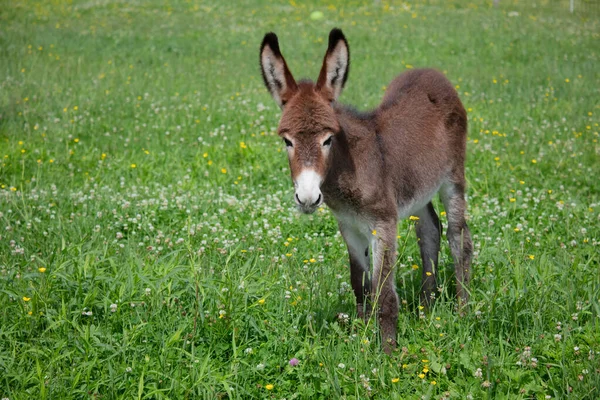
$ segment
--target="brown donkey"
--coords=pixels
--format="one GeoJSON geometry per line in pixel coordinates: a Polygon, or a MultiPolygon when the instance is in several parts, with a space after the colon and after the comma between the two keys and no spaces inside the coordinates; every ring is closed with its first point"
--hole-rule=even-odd
{"type": "Polygon", "coordinates": [[[340,29],[330,31],[328,47],[317,82],[295,81],[280,51],[277,35],[266,33],[260,49],[260,63],[265,84],[282,111],[278,132],[286,144],[297,205],[302,212],[311,213],[325,201],[336,217],[350,256],[351,282],[357,301],[358,315],[369,316],[369,299],[377,304],[384,351],[389,352],[395,347],[397,321],[399,308],[394,276],[396,257],[398,219],[413,215],[418,217],[415,226],[423,264],[421,302],[428,305],[434,300],[437,290],[436,276],[440,245],[441,225],[431,201],[438,191],[447,212],[448,224],[447,236],[455,264],[459,309],[467,303],[472,243],[465,217],[465,182],[464,169],[467,127],[466,112],[452,84],[439,72],[429,69],[407,71],[391,82],[379,107],[369,112],[360,112],[336,102],[347,79],[350,61],[348,43],[340,29]],[[372,275],[370,269],[372,255],[374,269],[372,275]]]}

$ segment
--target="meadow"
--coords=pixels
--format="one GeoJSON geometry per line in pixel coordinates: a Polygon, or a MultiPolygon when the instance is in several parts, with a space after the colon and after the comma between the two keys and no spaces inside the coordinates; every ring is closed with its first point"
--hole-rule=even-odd
{"type": "Polygon", "coordinates": [[[185,398],[386,399],[596,399],[600,397],[600,5],[579,0],[572,14],[567,1],[477,1],[231,1],[119,1],[5,0],[0,7],[0,399],[181,399],[185,398]],[[381,352],[376,323],[357,320],[345,246],[333,216],[325,206],[309,217],[296,212],[284,145],[275,133],[280,113],[261,81],[257,54],[264,33],[275,30],[293,75],[317,78],[330,28],[342,27],[351,45],[350,75],[341,101],[365,110],[377,105],[389,80],[404,70],[426,66],[440,69],[453,82],[469,114],[467,173],[469,220],[475,248],[469,313],[457,315],[451,255],[444,239],[440,261],[441,299],[427,312],[419,307],[420,259],[412,221],[403,221],[398,229],[397,287],[401,301],[397,351],[390,357],[381,352]],[[312,11],[322,11],[322,19],[310,19],[312,11]]]}

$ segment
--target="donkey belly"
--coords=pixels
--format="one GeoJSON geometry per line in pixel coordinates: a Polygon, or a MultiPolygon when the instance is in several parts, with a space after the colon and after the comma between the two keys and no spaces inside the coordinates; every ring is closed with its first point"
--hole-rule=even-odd
{"type": "Polygon", "coordinates": [[[398,219],[404,219],[412,215],[416,215],[419,211],[429,203],[441,187],[443,182],[441,180],[437,185],[427,190],[422,191],[414,194],[412,198],[408,200],[400,200],[397,205],[398,215],[398,219]]]}

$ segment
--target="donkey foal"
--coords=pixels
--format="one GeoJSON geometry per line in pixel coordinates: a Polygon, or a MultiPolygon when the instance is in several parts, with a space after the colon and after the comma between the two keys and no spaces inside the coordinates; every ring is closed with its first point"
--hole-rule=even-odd
{"type": "Polygon", "coordinates": [[[264,83],[282,111],[278,132],[286,144],[297,206],[303,213],[312,213],[325,201],[336,218],[349,252],[351,272],[351,282],[357,301],[358,314],[364,317],[369,315],[369,300],[376,302],[384,350],[389,353],[395,347],[398,312],[398,303],[394,275],[396,256],[398,219],[414,215],[418,217],[415,226],[423,264],[421,302],[427,306],[434,300],[437,289],[436,277],[440,245],[441,225],[431,200],[438,191],[447,212],[448,224],[447,236],[455,263],[456,287],[460,310],[467,303],[472,243],[465,217],[465,182],[464,169],[467,127],[466,112],[452,84],[439,72],[429,69],[409,70],[391,82],[380,105],[370,112],[360,112],[336,102],[347,79],[350,61],[348,42],[340,29],[330,31],[328,47],[317,82],[305,80],[296,83],[281,53],[275,33],[266,33],[260,49],[260,62],[264,83]]]}

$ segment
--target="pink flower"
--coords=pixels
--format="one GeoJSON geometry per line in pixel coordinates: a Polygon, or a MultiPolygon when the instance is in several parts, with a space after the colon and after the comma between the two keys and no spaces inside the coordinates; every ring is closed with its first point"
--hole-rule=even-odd
{"type": "Polygon", "coordinates": [[[299,360],[296,358],[292,358],[289,362],[290,366],[294,367],[298,365],[299,364],[299,360]]]}

